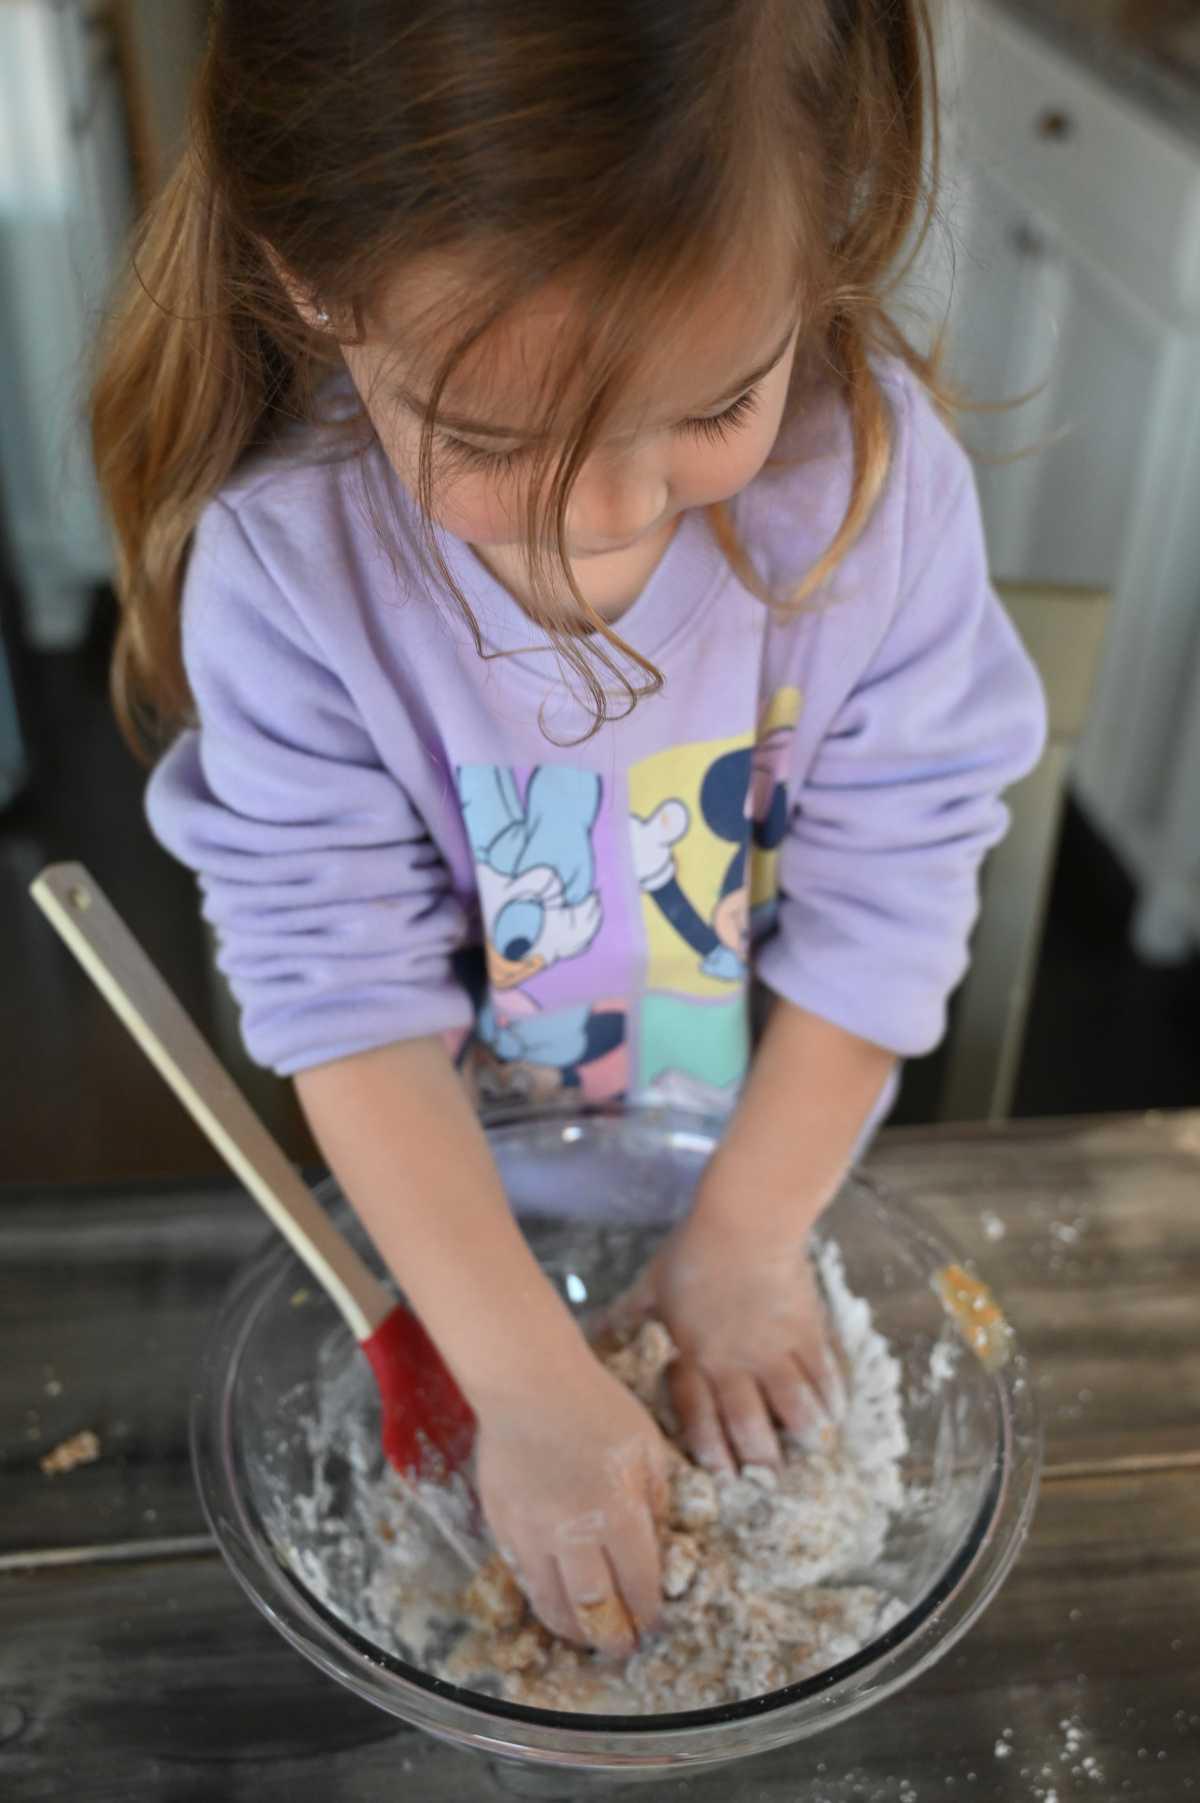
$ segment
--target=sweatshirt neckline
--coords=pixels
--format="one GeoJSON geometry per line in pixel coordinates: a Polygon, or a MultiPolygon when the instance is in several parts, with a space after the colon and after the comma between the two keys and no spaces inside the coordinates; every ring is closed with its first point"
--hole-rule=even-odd
{"type": "MultiPolygon", "coordinates": [[[[695,625],[711,603],[729,569],[703,510],[691,509],[681,515],[679,526],[645,585],[614,626],[623,640],[641,656],[655,662],[682,631],[695,625]]],[[[440,550],[476,615],[486,654],[500,657],[506,667],[543,685],[559,676],[556,650],[544,631],[531,621],[511,592],[462,540],[436,526],[434,530],[440,550]]]]}

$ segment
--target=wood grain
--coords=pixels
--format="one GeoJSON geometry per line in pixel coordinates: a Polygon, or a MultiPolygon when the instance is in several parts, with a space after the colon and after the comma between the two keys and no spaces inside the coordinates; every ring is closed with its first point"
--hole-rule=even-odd
{"type": "MultiPolygon", "coordinates": [[[[1095,1479],[1047,1487],[1027,1551],[996,1601],[959,1648],[897,1698],[818,1738],[763,1758],[640,1793],[672,1803],[932,1803],[1039,1803],[1052,1786],[1059,1798],[1184,1803],[1200,1765],[1200,1502],[1193,1480],[1180,1474],[1146,1479],[1095,1479]]],[[[8,1803],[29,1803],[66,1792],[46,1784],[53,1772],[90,1803],[152,1797],[176,1803],[253,1795],[258,1803],[313,1797],[324,1803],[369,1803],[392,1795],[446,1803],[498,1795],[482,1766],[358,1702],[305,1663],[251,1608],[215,1556],[0,1578],[0,1720],[11,1732],[0,1748],[0,1792],[8,1803]]]]}
{"type": "Polygon", "coordinates": [[[133,1191],[10,1191],[0,1212],[0,1316],[5,1354],[0,1360],[0,1552],[197,1534],[205,1525],[191,1479],[187,1443],[188,1402],[200,1347],[233,1271],[269,1234],[255,1205],[230,1186],[178,1186],[133,1191]],[[39,1469],[39,1457],[68,1435],[88,1427],[100,1436],[101,1459],[59,1478],[46,1478],[39,1469]]]}
{"type": "MultiPolygon", "coordinates": [[[[1032,1361],[1052,1473],[1180,1465],[1200,1460],[1200,1113],[1159,1118],[884,1134],[868,1166],[900,1199],[913,1201],[946,1228],[1002,1300],[1032,1361]],[[1003,1224],[1003,1238],[988,1238],[988,1220],[1003,1224]]],[[[205,1529],[188,1468],[186,1417],[192,1377],[204,1337],[233,1272],[266,1237],[257,1210],[228,1183],[69,1190],[9,1189],[0,1213],[0,1308],[5,1352],[0,1364],[0,1553],[192,1535],[205,1529]],[[57,1479],[43,1477],[37,1459],[66,1436],[89,1426],[101,1436],[102,1460],[57,1479]]]]}
{"type": "MultiPolygon", "coordinates": [[[[1046,1423],[1049,1472],[1029,1545],[997,1601],[959,1648],[898,1698],[819,1739],[740,1766],[666,1784],[650,1795],[696,1803],[905,1803],[1048,1803],[1085,1795],[1099,1802],[1200,1803],[1200,1439],[1200,1349],[1195,1300],[1200,1272],[1200,1114],[883,1135],[870,1156],[877,1178],[940,1222],[999,1294],[1032,1358],[1046,1423]]],[[[255,1613],[204,1541],[186,1458],[186,1410],[198,1348],[230,1275],[264,1237],[258,1213],[230,1184],[7,1193],[0,1215],[0,1317],[6,1328],[0,1375],[0,1553],[61,1557],[90,1544],[85,1561],[0,1574],[0,1797],[24,1803],[70,1794],[103,1803],[135,1797],[192,1803],[250,1795],[259,1803],[310,1795],[334,1803],[410,1795],[435,1803],[501,1796],[483,1765],[395,1723],[320,1676],[255,1613]],[[36,1460],[55,1441],[88,1426],[101,1435],[104,1457],[59,1479],[44,1478],[36,1460]]]]}
{"type": "Polygon", "coordinates": [[[1024,1124],[998,1130],[973,1127],[898,1131],[881,1135],[866,1166],[896,1196],[919,1206],[954,1238],[1000,1299],[1032,1364],[1045,1426],[1048,1470],[1110,1469],[1145,1460],[1147,1467],[1200,1460],[1200,1113],[1024,1124]]]}

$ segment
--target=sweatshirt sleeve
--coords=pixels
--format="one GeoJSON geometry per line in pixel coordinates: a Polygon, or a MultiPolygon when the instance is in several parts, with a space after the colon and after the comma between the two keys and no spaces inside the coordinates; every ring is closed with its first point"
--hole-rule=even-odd
{"type": "Polygon", "coordinates": [[[464,917],[441,856],[411,799],[380,759],[341,680],[319,656],[299,617],[261,562],[237,515],[217,500],[202,515],[191,553],[184,595],[184,657],[198,720],[176,740],[151,777],[146,805],[151,828],[164,846],[198,874],[206,917],[219,939],[218,961],[240,1006],[243,1039],[253,1060],[283,1075],[397,1040],[470,1025],[471,1003],[452,975],[452,956],[463,937],[464,917]]]}
{"type": "Polygon", "coordinates": [[[929,408],[910,399],[900,429],[901,547],[895,603],[865,666],[831,721],[798,788],[781,852],[779,925],[760,956],[760,973],[769,987],[794,1003],[902,1056],[917,1056],[936,1046],[945,1031],[947,999],[967,968],[969,936],[977,914],[979,865],[1009,824],[1001,793],[1035,765],[1045,742],[1045,706],[1038,675],[989,581],[974,477],[965,454],[929,408]]]}

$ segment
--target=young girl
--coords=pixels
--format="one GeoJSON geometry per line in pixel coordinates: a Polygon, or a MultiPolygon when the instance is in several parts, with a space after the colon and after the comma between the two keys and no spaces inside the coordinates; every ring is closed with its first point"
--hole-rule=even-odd
{"type": "Polygon", "coordinates": [[[937,376],[883,313],[882,288],[920,208],[928,27],[920,0],[436,0],[229,0],[217,10],[185,159],[146,223],[96,392],[94,440],[124,553],[116,693],[126,719],[168,746],[148,790],[153,829],[198,875],[253,1057],[294,1080],[319,1145],[476,1409],[481,1501],[539,1614],[557,1632],[618,1654],[656,1618],[664,1450],[651,1419],[596,1361],[514,1226],[471,1099],[676,1095],[733,1108],[692,1210],[638,1288],[679,1346],[672,1393],[694,1453],[709,1465],[777,1460],[779,1428],[801,1433],[834,1390],[805,1254],[808,1232],[892,1091],[896,1060],[934,1046],[965,963],[980,861],[1006,823],[999,793],[1036,760],[1044,718],[1035,676],[990,587],[969,463],[932,404],[937,376]],[[750,973],[777,998],[747,1078],[750,973]]]}

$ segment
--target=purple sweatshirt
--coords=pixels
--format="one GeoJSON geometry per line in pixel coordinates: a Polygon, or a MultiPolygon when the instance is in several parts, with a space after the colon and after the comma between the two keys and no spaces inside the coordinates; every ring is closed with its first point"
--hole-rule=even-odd
{"type": "MultiPolygon", "coordinates": [[[[665,673],[664,690],[578,744],[588,716],[570,696],[543,637],[465,543],[440,533],[440,544],[496,656],[480,658],[452,601],[409,581],[370,523],[355,461],[276,456],[241,472],[201,515],[185,581],[183,645],[199,723],[179,736],[151,778],[147,808],[158,839],[197,872],[252,1057],[283,1074],[413,1035],[444,1034],[486,1098],[660,1093],[711,1102],[735,1094],[748,1058],[747,979],[752,968],[775,993],[903,1056],[924,1053],[942,1036],[947,998],[965,970],[981,858],[1007,825],[1000,792],[1034,765],[1044,739],[1044,706],[1035,671],[989,585],[976,493],[967,458],[902,364],[878,365],[895,426],[891,472],[866,529],[820,600],[792,621],[777,620],[732,574],[701,511],[689,511],[619,632],[665,673]]],[[[832,395],[810,409],[786,446],[799,465],[763,472],[730,504],[743,546],[777,595],[799,581],[830,541],[847,505],[851,462],[846,410],[832,395]]],[[[375,451],[371,475],[410,516],[415,505],[375,451]]]]}

